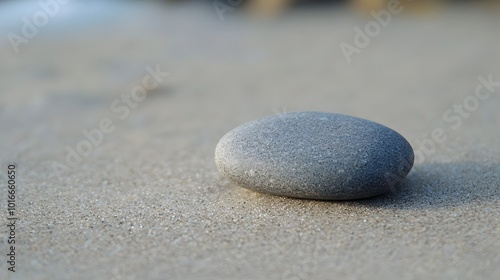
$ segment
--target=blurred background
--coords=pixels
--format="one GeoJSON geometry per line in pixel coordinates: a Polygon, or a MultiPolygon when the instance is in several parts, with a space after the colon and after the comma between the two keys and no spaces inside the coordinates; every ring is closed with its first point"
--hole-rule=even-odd
{"type": "MultiPolygon", "coordinates": [[[[81,129],[98,125],[98,120],[106,115],[117,116],[110,108],[116,98],[129,93],[146,75],[146,67],[158,67],[171,75],[157,87],[148,91],[148,98],[120,126],[160,123],[165,125],[159,130],[144,128],[143,136],[130,136],[140,143],[147,141],[149,135],[178,127],[179,131],[188,130],[190,121],[199,132],[214,131],[210,124],[223,124],[218,134],[243,121],[260,116],[287,111],[306,110],[334,111],[373,119],[388,124],[405,114],[413,116],[405,125],[397,128],[409,133],[421,130],[430,122],[442,122],[442,113],[447,109],[431,99],[449,99],[449,107],[455,97],[459,102],[474,90],[478,76],[500,72],[499,1],[395,1],[375,0],[331,1],[281,0],[225,1],[22,1],[0,1],[0,108],[6,125],[23,139],[10,138],[9,146],[30,139],[47,140],[37,154],[44,159],[63,158],[65,144],[78,143],[81,129]],[[375,13],[385,13],[386,27],[378,23],[375,13]],[[368,36],[366,29],[370,22],[377,22],[373,33],[368,36]],[[390,7],[396,2],[398,14],[393,14],[390,7]]],[[[19,149],[14,149],[8,158],[19,158],[19,149]]],[[[497,118],[488,114],[482,117],[490,121],[497,118]]]]}

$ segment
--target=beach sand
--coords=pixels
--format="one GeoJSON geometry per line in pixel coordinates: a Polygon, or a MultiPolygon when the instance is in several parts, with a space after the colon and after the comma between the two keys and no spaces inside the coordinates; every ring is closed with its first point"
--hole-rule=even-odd
{"type": "Polygon", "coordinates": [[[220,22],[215,11],[186,7],[169,10],[138,8],[133,21],[128,14],[91,27],[58,28],[49,25],[15,55],[8,44],[0,45],[0,111],[2,186],[0,205],[5,216],[7,204],[7,164],[17,164],[16,274],[7,270],[8,228],[0,229],[0,279],[498,279],[500,275],[500,86],[465,117],[450,112],[453,122],[442,117],[457,104],[469,103],[482,77],[500,81],[500,37],[498,16],[472,10],[456,10],[428,18],[398,17],[348,64],[338,45],[343,41],[353,43],[354,27],[367,23],[341,10],[295,11],[279,18],[258,21],[234,14],[220,22]],[[427,143],[428,150],[395,192],[370,199],[339,202],[292,199],[256,193],[239,187],[219,175],[214,163],[215,144],[225,133],[244,122],[275,113],[306,110],[325,111],[352,115],[379,122],[401,133],[420,153],[419,143],[427,143]],[[75,150],[87,139],[81,131],[97,129],[104,118],[110,119],[114,131],[103,134],[102,142],[92,146],[91,153],[72,166],[66,160],[68,147],[75,150]],[[126,115],[121,95],[128,95],[156,65],[169,74],[139,102],[126,115]],[[447,139],[430,145],[434,129],[442,129],[447,139]]]}

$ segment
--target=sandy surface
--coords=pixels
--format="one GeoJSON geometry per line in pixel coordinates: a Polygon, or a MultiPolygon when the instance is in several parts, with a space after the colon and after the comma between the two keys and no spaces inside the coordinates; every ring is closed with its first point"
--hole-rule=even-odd
{"type": "Polygon", "coordinates": [[[349,65],[338,48],[341,41],[353,42],[354,28],[367,22],[341,11],[324,10],[309,14],[294,13],[267,24],[229,16],[222,24],[212,10],[197,12],[181,8],[174,10],[135,10],[133,21],[128,14],[90,27],[60,28],[48,26],[15,56],[7,44],[0,45],[0,131],[2,189],[0,203],[5,218],[7,163],[18,164],[17,273],[6,271],[7,228],[0,229],[0,279],[497,279],[500,275],[500,87],[458,126],[443,119],[443,114],[473,94],[481,76],[500,81],[500,39],[498,15],[459,10],[424,20],[412,17],[396,19],[349,65]],[[219,137],[243,122],[281,111],[316,110],[349,114],[380,122],[402,133],[417,150],[417,140],[427,138],[435,128],[443,128],[448,138],[416,166],[397,191],[377,198],[350,202],[329,202],[283,198],[255,193],[235,186],[218,174],[212,157],[219,137]],[[109,108],[116,98],[129,93],[147,74],[145,67],[158,65],[171,74],[123,119],[109,108]],[[85,138],[81,131],[99,127],[99,122],[108,116],[116,127],[77,165],[56,173],[53,162],[65,163],[67,145],[74,149],[85,138]]]}

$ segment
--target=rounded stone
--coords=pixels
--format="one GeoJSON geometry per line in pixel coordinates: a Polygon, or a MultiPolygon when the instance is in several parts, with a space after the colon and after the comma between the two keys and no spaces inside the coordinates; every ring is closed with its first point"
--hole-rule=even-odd
{"type": "Polygon", "coordinates": [[[267,117],[246,123],[227,133],[218,143],[215,152],[215,159],[217,167],[222,174],[240,186],[260,192],[289,197],[328,200],[343,200],[367,198],[385,193],[396,187],[406,176],[413,166],[414,156],[412,148],[405,138],[393,130],[380,124],[360,118],[338,114],[319,112],[293,112],[267,117]]]}

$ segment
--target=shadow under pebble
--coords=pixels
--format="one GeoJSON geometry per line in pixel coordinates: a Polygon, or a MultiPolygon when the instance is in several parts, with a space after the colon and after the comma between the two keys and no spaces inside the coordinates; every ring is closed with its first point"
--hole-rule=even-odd
{"type": "Polygon", "coordinates": [[[394,191],[377,197],[355,201],[344,202],[349,204],[375,207],[401,209],[416,209],[457,206],[479,201],[488,202],[492,202],[500,200],[500,164],[485,164],[473,162],[466,162],[462,163],[432,163],[415,166],[411,173],[407,177],[394,191]]]}

